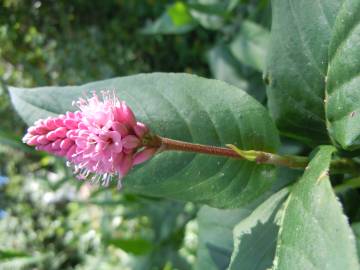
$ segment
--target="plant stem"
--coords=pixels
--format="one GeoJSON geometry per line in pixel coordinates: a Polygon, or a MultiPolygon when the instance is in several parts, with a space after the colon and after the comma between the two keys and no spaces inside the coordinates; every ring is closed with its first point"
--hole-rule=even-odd
{"type": "Polygon", "coordinates": [[[190,143],[171,139],[161,137],[157,136],[159,140],[158,145],[161,149],[161,151],[171,150],[178,151],[190,152],[201,153],[205,154],[212,155],[227,157],[239,159],[244,159],[236,153],[236,152],[231,149],[222,147],[211,146],[199,144],[190,143]]]}
{"type": "MultiPolygon", "coordinates": [[[[252,150],[241,150],[233,145],[226,145],[229,147],[220,147],[186,142],[162,137],[155,135],[147,135],[143,141],[143,145],[149,147],[157,148],[161,151],[178,151],[198,153],[225,157],[246,160],[255,162],[259,164],[269,164],[297,169],[305,169],[310,161],[308,157],[301,156],[287,155],[282,156],[277,154],[267,152],[252,150]]],[[[331,173],[344,173],[359,174],[360,170],[359,165],[348,159],[339,159],[331,161],[331,173]]]]}

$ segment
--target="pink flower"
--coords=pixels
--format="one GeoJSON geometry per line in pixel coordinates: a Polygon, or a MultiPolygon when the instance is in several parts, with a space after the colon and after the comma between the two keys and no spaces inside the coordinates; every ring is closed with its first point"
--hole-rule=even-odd
{"type": "Polygon", "coordinates": [[[79,179],[85,179],[90,178],[94,182],[102,182],[106,187],[114,176],[119,177],[118,186],[121,187],[121,178],[125,176],[133,166],[141,163],[145,161],[155,154],[156,148],[147,148],[143,146],[142,139],[149,131],[146,125],[137,121],[132,111],[124,102],[119,100],[113,93],[107,92],[103,92],[103,98],[101,101],[95,92],[92,97],[87,99],[80,99],[75,103],[79,109],[79,111],[67,113],[54,118],[49,118],[45,120],[38,120],[33,127],[28,128],[28,133],[24,136],[23,141],[29,145],[35,145],[37,150],[43,150],[56,155],[65,157],[69,160],[68,164],[74,167],[74,171],[79,179]]]}
{"type": "Polygon", "coordinates": [[[65,157],[69,160],[72,160],[72,157],[76,150],[75,140],[69,138],[68,133],[77,128],[79,122],[82,117],[81,112],[77,111],[76,113],[68,112],[64,115],[60,115],[57,117],[50,118],[44,119],[46,120],[41,119],[35,122],[34,126],[29,127],[26,134],[23,139],[23,142],[31,146],[35,146],[36,149],[46,151],[52,154],[65,157]]]}

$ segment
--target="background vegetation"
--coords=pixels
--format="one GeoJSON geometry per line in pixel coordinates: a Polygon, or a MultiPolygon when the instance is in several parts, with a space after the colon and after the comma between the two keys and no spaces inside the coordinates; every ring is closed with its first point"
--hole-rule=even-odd
{"type": "MultiPolygon", "coordinates": [[[[266,105],[265,88],[262,77],[268,44],[271,18],[269,0],[211,0],[167,1],[163,0],[125,1],[120,0],[106,1],[36,1],[2,0],[0,6],[0,76],[3,83],[24,87],[78,84],[96,80],[145,72],[163,71],[170,72],[184,72],[220,79],[240,87],[248,92],[262,103],[266,105]]],[[[62,160],[37,152],[23,145],[20,140],[26,129],[25,125],[10,107],[8,94],[0,89],[0,176],[0,269],[192,269],[195,265],[195,259],[201,257],[196,266],[200,269],[211,269],[202,244],[197,244],[205,236],[218,244],[227,246],[229,231],[210,236],[206,232],[214,227],[212,220],[223,217],[216,209],[202,208],[198,215],[198,205],[129,194],[77,182],[62,160]],[[199,224],[206,229],[198,233],[199,224]]],[[[285,140],[283,152],[295,154],[309,153],[308,147],[285,140]]],[[[346,210],[351,220],[359,220],[359,214],[350,207],[346,210]]],[[[227,213],[225,217],[249,215],[250,210],[243,212],[227,213]]],[[[359,194],[353,193],[343,198],[355,202],[359,194]]],[[[229,229],[235,222],[228,218],[229,229]]],[[[221,262],[223,258],[213,258],[216,262],[221,262]]]]}

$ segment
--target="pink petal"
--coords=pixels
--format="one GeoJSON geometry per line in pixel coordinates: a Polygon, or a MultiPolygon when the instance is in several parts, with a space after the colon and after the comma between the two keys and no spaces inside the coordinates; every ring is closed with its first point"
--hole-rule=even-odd
{"type": "Polygon", "coordinates": [[[123,147],[120,133],[116,131],[112,131],[107,133],[108,137],[112,139],[111,150],[111,151],[115,153],[119,153],[121,152],[123,147]]]}
{"type": "Polygon", "coordinates": [[[95,152],[100,152],[105,148],[106,144],[101,142],[98,142],[95,147],[95,152]]]}
{"type": "Polygon", "coordinates": [[[113,130],[119,132],[122,138],[123,137],[124,137],[129,134],[129,132],[126,126],[125,125],[118,122],[113,122],[112,126],[113,130]]]}
{"type": "Polygon", "coordinates": [[[41,148],[44,152],[45,151],[52,153],[53,152],[53,148],[52,148],[51,144],[46,144],[48,145],[42,145],[41,148]]]}
{"type": "Polygon", "coordinates": [[[61,156],[65,156],[67,152],[67,150],[59,150],[55,152],[55,154],[61,156]]]}
{"type": "Polygon", "coordinates": [[[59,138],[58,137],[55,131],[53,131],[49,132],[46,136],[46,137],[49,141],[53,141],[57,139],[55,138],[59,138]]]}
{"type": "Polygon", "coordinates": [[[57,139],[56,141],[51,144],[52,148],[55,150],[60,149],[60,145],[62,141],[61,139],[57,139]]]}
{"type": "Polygon", "coordinates": [[[137,165],[142,163],[148,160],[149,159],[156,153],[157,149],[155,148],[148,148],[144,150],[135,154],[134,158],[133,165],[137,165]]]}
{"type": "Polygon", "coordinates": [[[68,132],[67,130],[66,136],[67,138],[74,139],[74,136],[75,138],[78,134],[78,131],[76,130],[69,130],[68,132]]]}
{"type": "Polygon", "coordinates": [[[99,112],[95,112],[94,115],[95,120],[98,125],[102,125],[103,126],[107,123],[108,119],[108,115],[107,113],[98,111],[99,112]]]}
{"type": "Polygon", "coordinates": [[[66,118],[71,118],[69,119],[75,118],[75,114],[72,112],[66,112],[66,118]]]}
{"type": "Polygon", "coordinates": [[[135,148],[130,149],[126,148],[125,149],[124,147],[122,152],[125,154],[133,154],[135,149],[135,148]]]}
{"type": "Polygon", "coordinates": [[[36,126],[32,126],[27,129],[27,133],[34,135],[38,135],[36,133],[36,126]]]}
{"type": "Polygon", "coordinates": [[[65,126],[69,129],[76,129],[78,126],[78,121],[71,119],[68,119],[64,120],[64,122],[65,126]]]}
{"type": "Polygon", "coordinates": [[[82,138],[79,138],[75,140],[76,145],[80,147],[81,148],[85,148],[87,145],[87,140],[82,138]]]}
{"type": "Polygon", "coordinates": [[[136,125],[136,119],[133,112],[132,111],[126,104],[125,102],[121,102],[121,103],[120,107],[117,107],[116,112],[116,119],[120,122],[125,123],[131,126],[132,127],[136,125]]]}
{"type": "Polygon", "coordinates": [[[132,167],[133,164],[132,157],[131,155],[126,155],[122,160],[122,161],[119,168],[118,169],[122,177],[124,177],[129,171],[132,167]]]}
{"type": "Polygon", "coordinates": [[[66,138],[60,143],[60,148],[64,150],[70,149],[68,148],[74,144],[73,140],[66,138]]]}
{"type": "Polygon", "coordinates": [[[40,135],[39,137],[38,135],[37,142],[37,143],[42,144],[48,144],[49,142],[49,141],[46,137],[45,135],[40,135]]]}
{"type": "Polygon", "coordinates": [[[24,143],[26,143],[34,136],[32,134],[27,133],[22,139],[23,144],[24,143]]]}
{"type": "Polygon", "coordinates": [[[42,135],[46,134],[49,130],[46,128],[42,126],[39,126],[35,128],[35,133],[38,135],[42,135]]]}
{"type": "Polygon", "coordinates": [[[122,141],[123,145],[123,147],[130,149],[132,149],[138,147],[140,145],[140,141],[136,136],[132,135],[130,135],[126,136],[122,141]]]}
{"type": "Polygon", "coordinates": [[[80,129],[87,130],[88,128],[88,124],[87,126],[84,122],[80,122],[78,125],[79,130],[80,129]]]}
{"type": "Polygon", "coordinates": [[[60,127],[56,129],[55,132],[56,136],[60,138],[64,138],[65,137],[68,130],[64,127],[60,127]]]}
{"type": "Polygon", "coordinates": [[[69,160],[72,160],[72,156],[75,152],[76,150],[76,146],[74,145],[70,147],[66,154],[66,158],[69,160]]]}
{"type": "Polygon", "coordinates": [[[76,111],[75,114],[75,118],[77,119],[81,119],[82,115],[83,114],[79,111],[76,111]]]}
{"type": "Polygon", "coordinates": [[[45,126],[50,130],[56,129],[57,126],[56,125],[54,119],[50,118],[51,119],[47,119],[45,122],[45,126]]]}
{"type": "Polygon", "coordinates": [[[120,154],[113,155],[113,166],[116,168],[120,168],[122,160],[124,156],[122,153],[118,153],[120,154]]]}
{"type": "Polygon", "coordinates": [[[136,135],[141,138],[142,137],[149,131],[146,125],[140,122],[137,122],[135,126],[134,125],[134,130],[136,135]]]}
{"type": "Polygon", "coordinates": [[[63,121],[61,118],[55,118],[54,121],[55,126],[58,127],[63,127],[64,126],[63,121]]]}

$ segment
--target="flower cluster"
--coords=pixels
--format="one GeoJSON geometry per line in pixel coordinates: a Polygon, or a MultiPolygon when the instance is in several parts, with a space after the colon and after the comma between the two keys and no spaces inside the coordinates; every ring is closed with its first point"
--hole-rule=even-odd
{"type": "Polygon", "coordinates": [[[114,93],[107,92],[103,92],[103,98],[101,101],[95,92],[92,97],[85,99],[81,98],[74,104],[80,109],[75,112],[68,112],[64,115],[36,121],[34,126],[30,127],[22,140],[29,145],[35,146],[37,150],[42,150],[60,156],[65,157],[70,165],[74,167],[74,171],[79,179],[85,179],[89,178],[94,182],[102,182],[106,187],[114,176],[118,176],[118,185],[121,186],[121,178],[126,175],[133,166],[141,163],[147,160],[156,152],[156,148],[147,148],[142,145],[142,139],[149,131],[146,125],[137,121],[132,111],[125,103],[117,98],[114,93]]]}

